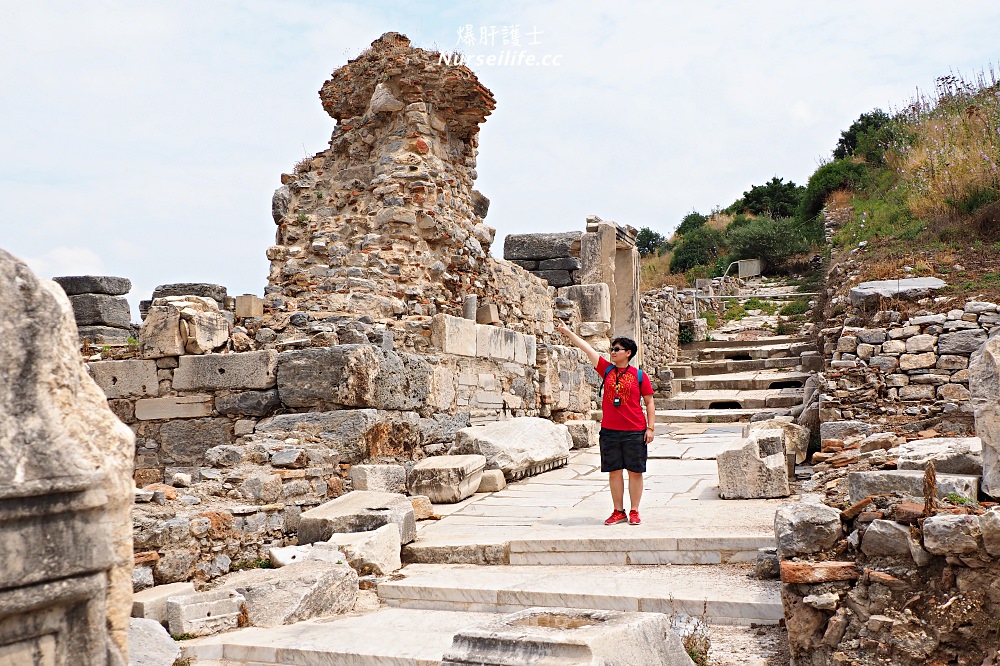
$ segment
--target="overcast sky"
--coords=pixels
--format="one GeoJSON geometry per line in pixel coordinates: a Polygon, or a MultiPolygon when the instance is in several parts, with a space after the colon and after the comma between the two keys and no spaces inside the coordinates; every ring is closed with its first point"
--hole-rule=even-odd
{"type": "Polygon", "coordinates": [[[227,285],[230,294],[263,294],[268,268],[264,250],[275,241],[270,196],[297,160],[325,149],[335,123],[322,109],[316,92],[331,73],[386,31],[404,32],[420,48],[461,51],[484,63],[473,68],[497,98],[497,108],[481,130],[477,188],[492,200],[487,222],[499,230],[493,256],[502,256],[502,237],[511,233],[582,230],[588,214],[668,234],[688,211],[729,205],[751,186],[778,176],[803,185],[846,128],[864,111],[904,106],[917,89],[932,91],[936,77],[955,71],[971,74],[999,62],[1000,2],[886,1],[627,2],[557,1],[454,2],[200,1],[125,2],[0,0],[0,246],[25,260],[42,277],[95,274],[130,277],[132,316],[138,322],[137,302],[165,282],[209,282],[227,285]],[[518,63],[491,66],[489,56],[518,63]]]}

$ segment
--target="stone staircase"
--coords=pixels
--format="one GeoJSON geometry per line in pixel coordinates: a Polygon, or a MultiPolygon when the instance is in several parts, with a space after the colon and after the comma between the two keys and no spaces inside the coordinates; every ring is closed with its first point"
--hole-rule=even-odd
{"type": "Polygon", "coordinates": [[[815,344],[807,338],[798,336],[774,336],[748,340],[716,340],[690,344],[682,348],[680,362],[670,368],[674,374],[672,396],[657,398],[657,422],[731,422],[748,420],[755,414],[766,412],[781,413],[802,402],[804,384],[810,373],[802,370],[802,355],[815,351],[815,344]]]}

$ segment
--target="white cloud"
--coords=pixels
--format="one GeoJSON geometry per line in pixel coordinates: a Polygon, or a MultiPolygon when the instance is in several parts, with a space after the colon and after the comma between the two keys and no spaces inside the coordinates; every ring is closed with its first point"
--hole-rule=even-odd
{"type": "Polygon", "coordinates": [[[62,276],[93,275],[105,275],[105,266],[100,256],[90,248],[80,247],[57,246],[40,255],[23,257],[22,259],[38,276],[46,279],[62,276]]]}

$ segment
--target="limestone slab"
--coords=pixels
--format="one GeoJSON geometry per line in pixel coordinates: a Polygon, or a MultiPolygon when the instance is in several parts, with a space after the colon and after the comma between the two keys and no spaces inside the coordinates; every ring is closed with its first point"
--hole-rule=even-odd
{"type": "Polygon", "coordinates": [[[194,594],[196,590],[192,582],[180,582],[151,587],[133,594],[132,617],[151,619],[164,624],[167,622],[166,611],[166,602],[170,597],[194,594]]]}
{"type": "Polygon", "coordinates": [[[156,397],[159,393],[159,382],[157,376],[155,361],[147,360],[129,359],[131,360],[115,360],[91,362],[87,366],[93,379],[109,399],[147,397],[156,397]]]}
{"type": "Polygon", "coordinates": [[[207,635],[239,627],[239,618],[243,608],[244,599],[236,590],[220,590],[197,592],[191,595],[170,597],[166,602],[166,611],[169,631],[172,635],[189,634],[193,636],[207,635]]]}
{"type": "Polygon", "coordinates": [[[405,495],[370,491],[353,491],[335,499],[302,513],[299,522],[299,544],[328,540],[335,533],[372,531],[386,524],[395,524],[399,530],[401,543],[405,544],[414,540],[416,533],[416,528],[413,507],[405,495]]]}
{"type": "Polygon", "coordinates": [[[276,350],[262,350],[258,351],[229,354],[216,354],[180,357],[178,367],[174,370],[173,381],[173,388],[180,391],[203,390],[239,390],[268,389],[276,386],[277,354],[276,350]]]}
{"type": "Polygon", "coordinates": [[[191,395],[185,396],[154,398],[146,398],[137,400],[135,404],[135,417],[139,420],[163,420],[206,417],[212,414],[214,402],[213,396],[207,395],[191,395]]]}
{"type": "MultiPolygon", "coordinates": [[[[851,503],[860,501],[868,496],[896,492],[901,493],[912,498],[923,498],[924,471],[911,470],[890,470],[886,471],[849,472],[847,477],[851,503]]],[[[944,497],[951,493],[974,500],[978,497],[979,477],[975,476],[948,474],[936,474],[936,484],[938,497],[944,497]]]]}
{"type": "Polygon", "coordinates": [[[431,321],[431,341],[433,345],[445,353],[471,357],[477,356],[477,327],[475,321],[445,314],[436,314],[431,321]]]}

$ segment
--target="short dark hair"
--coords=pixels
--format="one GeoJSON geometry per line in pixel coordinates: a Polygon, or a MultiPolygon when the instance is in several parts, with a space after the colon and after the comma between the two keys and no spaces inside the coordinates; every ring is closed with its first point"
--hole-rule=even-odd
{"type": "Polygon", "coordinates": [[[619,345],[629,352],[629,362],[636,355],[638,350],[637,343],[629,337],[618,337],[612,340],[612,346],[619,345]]]}

